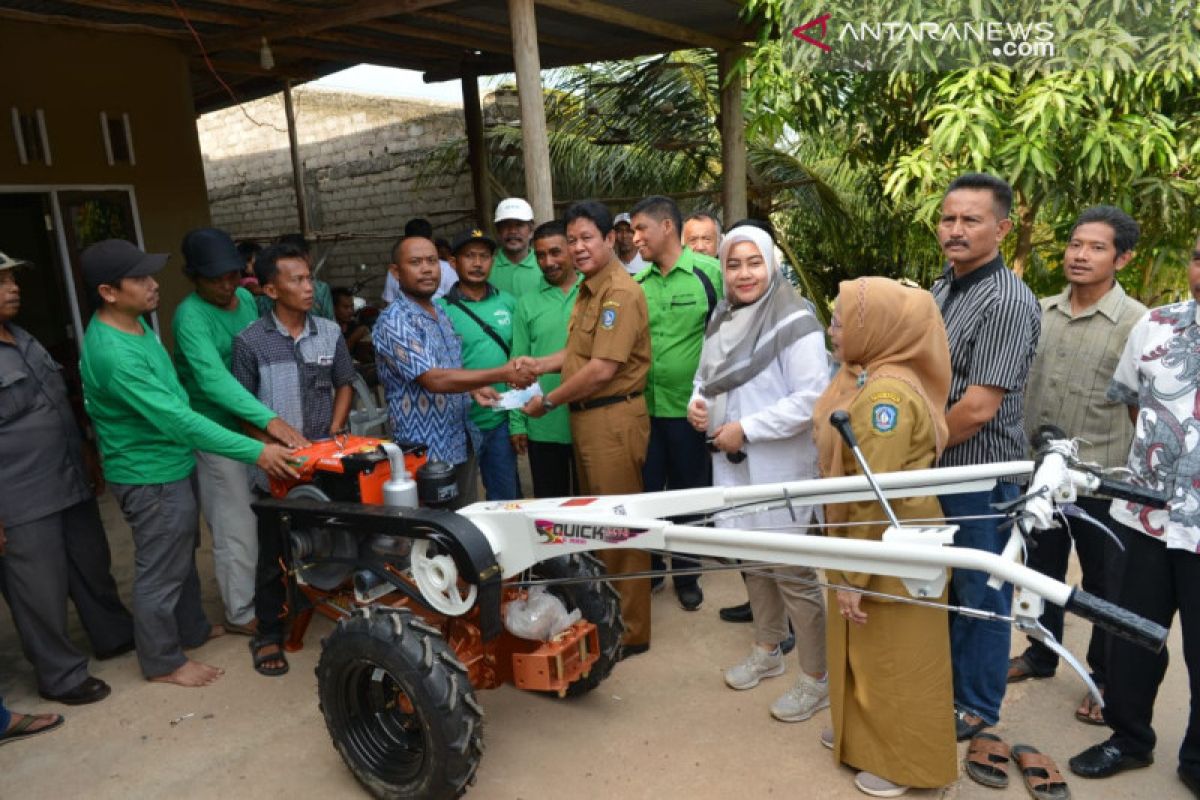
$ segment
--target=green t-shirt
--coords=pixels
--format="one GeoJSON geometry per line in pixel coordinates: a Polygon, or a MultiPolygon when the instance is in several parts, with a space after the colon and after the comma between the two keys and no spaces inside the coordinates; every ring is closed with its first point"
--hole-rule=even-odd
{"type": "Polygon", "coordinates": [[[168,483],[186,478],[195,468],[194,450],[202,450],[253,464],[265,447],[261,442],[232,432],[192,410],[165,349],[143,321],[143,335],[125,333],[93,317],[87,328],[80,365],[87,413],[95,425],[106,479],[115,483],[138,485],[168,483]]]}
{"type": "Polygon", "coordinates": [[[645,391],[648,412],[652,417],[681,418],[686,416],[701,351],[709,306],[706,290],[694,271],[701,270],[710,279],[717,300],[723,296],[723,281],[718,260],[684,247],[678,260],[664,278],[657,265],[651,264],[634,278],[642,285],[647,300],[652,356],[645,391]]]}
{"type": "MultiPolygon", "coordinates": [[[[510,357],[480,325],[451,300],[458,299],[476,316],[493,329],[511,349],[513,338],[513,322],[516,306],[515,297],[490,286],[484,300],[472,301],[463,296],[457,284],[446,296],[435,301],[447,314],[455,331],[462,340],[462,360],[464,369],[486,369],[500,366],[508,362],[510,357]]],[[[506,421],[506,413],[480,406],[472,401],[468,416],[481,431],[493,430],[506,421]]],[[[506,384],[493,384],[497,391],[504,392],[508,388],[506,384]]]]}
{"type": "Polygon", "coordinates": [[[236,291],[237,307],[232,310],[224,310],[204,300],[194,292],[186,297],[176,310],[172,325],[175,341],[175,364],[179,379],[190,398],[192,409],[234,432],[240,432],[239,420],[244,420],[262,429],[277,415],[260,402],[237,381],[230,372],[233,340],[244,328],[259,318],[258,309],[253,294],[240,287],[236,291]]]}
{"type": "Polygon", "coordinates": [[[537,263],[532,246],[522,261],[515,263],[509,260],[502,249],[497,249],[494,255],[493,265],[489,280],[494,287],[513,296],[518,299],[528,293],[537,291],[544,281],[541,271],[537,263]]]}
{"type": "MultiPolygon", "coordinates": [[[[513,335],[512,355],[539,357],[557,352],[565,347],[568,335],[568,324],[583,276],[579,275],[569,293],[564,294],[560,287],[551,285],[544,280],[537,291],[526,294],[518,300],[513,335]]],[[[540,418],[531,419],[518,410],[510,413],[510,433],[515,434],[527,434],[531,440],[539,442],[571,444],[568,406],[562,405],[540,418]]],[[[544,394],[548,394],[561,384],[561,374],[555,373],[540,376],[539,381],[544,394]]]]}

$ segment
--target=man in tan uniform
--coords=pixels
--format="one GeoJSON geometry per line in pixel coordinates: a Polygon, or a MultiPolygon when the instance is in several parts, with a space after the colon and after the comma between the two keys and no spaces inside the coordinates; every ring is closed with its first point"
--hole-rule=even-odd
{"type": "MultiPolygon", "coordinates": [[[[643,393],[651,355],[646,297],[615,256],[611,213],[597,201],[582,201],[565,212],[567,240],[577,268],[585,275],[571,316],[566,347],[557,353],[528,361],[537,373],[562,372],[562,384],[543,397],[534,398],[523,410],[534,418],[567,403],[582,493],[594,495],[639,493],[643,490],[642,472],[649,436],[649,421],[643,393]]],[[[648,578],[618,582],[625,625],[624,655],[634,655],[650,649],[650,584],[648,578]]],[[[597,553],[612,574],[649,570],[650,555],[640,550],[612,549],[597,553]]]]}

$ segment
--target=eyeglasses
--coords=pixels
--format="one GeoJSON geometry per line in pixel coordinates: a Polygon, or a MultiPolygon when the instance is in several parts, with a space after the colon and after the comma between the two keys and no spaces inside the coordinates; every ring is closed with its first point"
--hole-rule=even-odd
{"type": "MultiPolygon", "coordinates": [[[[747,458],[747,454],[740,450],[735,452],[725,454],[727,460],[733,464],[740,464],[747,458]]],[[[722,452],[714,443],[713,438],[706,438],[705,443],[706,447],[710,453],[717,453],[722,452]]]]}

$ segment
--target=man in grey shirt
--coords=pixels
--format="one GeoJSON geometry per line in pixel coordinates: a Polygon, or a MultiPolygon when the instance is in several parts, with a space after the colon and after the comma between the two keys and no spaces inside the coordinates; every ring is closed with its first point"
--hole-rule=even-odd
{"type": "Polygon", "coordinates": [[[110,571],[111,556],[94,493],[104,489],[94,452],[85,460],[83,437],[67,393],[60,366],[30,334],[13,322],[20,309],[20,293],[14,272],[24,263],[0,254],[0,528],[8,542],[0,562],[0,588],[8,602],[25,655],[35,668],[41,697],[71,705],[96,702],[110,695],[108,683],[89,675],[87,657],[72,644],[66,630],[68,595],[73,600],[97,658],[111,657],[134,649],[132,618],[121,601],[110,571]]]}
{"type": "MultiPolygon", "coordinates": [[[[1042,331],[1025,394],[1026,428],[1030,436],[1042,425],[1055,425],[1079,442],[1079,458],[1106,468],[1125,466],[1134,428],[1124,404],[1105,396],[1133,325],[1147,312],[1144,305],[1125,294],[1115,275],[1129,262],[1140,233],[1137,224],[1128,214],[1113,206],[1096,206],[1083,211],[1072,230],[1062,264],[1068,285],[1060,294],[1042,299],[1042,331]]],[[[1029,567],[1062,581],[1066,575],[1073,539],[1081,567],[1083,589],[1097,596],[1115,601],[1123,555],[1104,532],[1077,516],[1070,516],[1066,527],[1040,532],[1026,562],[1029,567]]],[[[1008,683],[1054,675],[1059,656],[1033,638],[1024,652],[1009,661],[1008,683]]],[[[1094,682],[1103,690],[1109,636],[1096,625],[1092,631],[1087,658],[1094,682]]],[[[1109,517],[1110,500],[1080,496],[1076,505],[1114,533],[1123,529],[1109,517]]],[[[1102,709],[1086,694],[1075,714],[1081,722],[1104,725],[1102,709]]],[[[1063,629],[1063,610],[1048,603],[1040,622],[1061,642],[1063,629]]]]}

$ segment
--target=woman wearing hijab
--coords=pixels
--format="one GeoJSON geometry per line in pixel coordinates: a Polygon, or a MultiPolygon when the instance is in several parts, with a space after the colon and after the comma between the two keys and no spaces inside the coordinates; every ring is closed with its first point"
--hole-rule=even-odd
{"type": "MultiPolygon", "coordinates": [[[[811,435],[812,407],[828,383],[829,368],[820,324],[778,270],[771,235],[756,227],[744,226],[730,230],[719,250],[726,290],[724,299],[718,304],[706,332],[688,416],[692,425],[709,436],[715,485],[746,485],[816,477],[818,456],[811,435]]],[[[823,597],[812,568],[791,567],[747,573],[746,580],[753,615],[755,639],[748,659],[725,672],[726,684],[739,691],[755,687],[762,679],[782,675],[786,665],[779,645],[789,635],[789,617],[795,630],[801,671],[795,686],[771,705],[771,714],[782,721],[799,722],[828,706],[823,597]]],[[[808,505],[738,516],[716,521],[718,526],[802,531],[818,512],[808,505]]]]}
{"type": "MultiPolygon", "coordinates": [[[[948,631],[945,611],[840,590],[831,592],[827,628],[833,729],[822,733],[823,743],[833,748],[838,761],[858,770],[855,785],[868,796],[897,797],[910,787],[933,788],[950,784],[958,778],[948,631]]],[[[814,409],[814,427],[823,478],[858,474],[857,462],[828,420],[833,411],[845,410],[871,470],[883,472],[932,468],[948,436],[944,413],[951,375],[947,339],[939,311],[930,293],[878,277],[842,282],[830,328],[835,358],[843,364],[814,409]]],[[[852,524],[887,519],[877,501],[828,505],[824,511],[829,527],[828,536],[880,540],[886,526],[852,524]]],[[[889,595],[909,596],[898,578],[826,570],[828,582],[889,595]]],[[[942,514],[935,496],[894,499],[891,504],[900,520],[940,518],[942,514]]]]}

